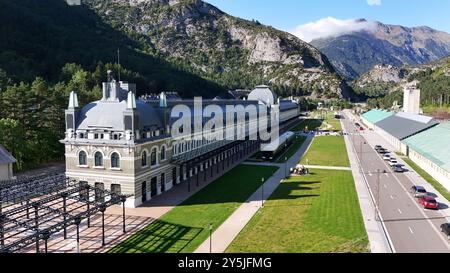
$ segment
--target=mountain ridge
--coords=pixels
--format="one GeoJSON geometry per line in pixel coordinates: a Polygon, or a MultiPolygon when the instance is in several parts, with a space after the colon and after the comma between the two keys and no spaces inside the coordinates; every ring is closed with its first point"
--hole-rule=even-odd
{"type": "MultiPolygon", "coordinates": [[[[339,36],[316,39],[310,43],[315,46],[327,56],[340,75],[348,80],[352,80],[370,70],[374,65],[381,64],[387,64],[399,67],[406,65],[411,65],[413,66],[425,64],[450,56],[450,34],[432,28],[427,26],[409,27],[385,24],[375,21],[373,27],[369,27],[363,30],[344,34],[339,36]]],[[[365,19],[357,19],[355,23],[363,23],[368,21],[365,19]]]]}
{"type": "Polygon", "coordinates": [[[336,73],[326,56],[314,47],[291,34],[263,25],[256,21],[249,21],[229,15],[214,6],[200,0],[106,0],[85,0],[84,3],[99,14],[109,24],[141,42],[152,54],[160,54],[174,63],[189,64],[195,73],[214,81],[230,89],[243,88],[250,88],[260,84],[267,84],[273,86],[275,90],[283,95],[295,94],[319,98],[346,98],[352,95],[351,89],[336,73]]]}

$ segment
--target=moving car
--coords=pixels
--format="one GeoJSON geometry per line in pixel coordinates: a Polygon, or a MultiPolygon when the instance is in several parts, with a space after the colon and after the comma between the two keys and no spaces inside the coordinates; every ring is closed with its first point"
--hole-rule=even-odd
{"type": "Polygon", "coordinates": [[[428,193],[427,192],[425,188],[421,186],[413,186],[411,189],[411,193],[415,196],[413,197],[420,198],[426,196],[427,196],[428,193]]]}
{"type": "Polygon", "coordinates": [[[444,223],[446,224],[442,224],[441,227],[441,231],[446,235],[449,240],[450,240],[450,223],[444,223]]]}
{"type": "Polygon", "coordinates": [[[402,173],[405,172],[405,168],[404,170],[403,165],[397,164],[393,166],[393,168],[394,172],[398,173],[402,173]]]}
{"type": "Polygon", "coordinates": [[[435,210],[439,209],[439,204],[434,197],[428,195],[426,196],[420,197],[419,200],[420,204],[426,209],[431,209],[435,210]]]}

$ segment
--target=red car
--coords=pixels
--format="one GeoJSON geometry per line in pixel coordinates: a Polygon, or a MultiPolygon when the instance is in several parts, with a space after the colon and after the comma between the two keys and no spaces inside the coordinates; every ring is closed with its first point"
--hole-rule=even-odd
{"type": "Polygon", "coordinates": [[[439,204],[434,197],[430,196],[425,196],[420,198],[419,197],[419,201],[422,206],[426,209],[431,209],[436,210],[439,208],[439,204]]]}

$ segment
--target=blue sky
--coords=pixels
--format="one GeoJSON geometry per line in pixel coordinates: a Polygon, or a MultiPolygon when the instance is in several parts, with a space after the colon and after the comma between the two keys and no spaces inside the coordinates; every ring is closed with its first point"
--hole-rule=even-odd
{"type": "Polygon", "coordinates": [[[232,15],[247,19],[255,19],[265,24],[287,31],[293,31],[296,27],[325,18],[330,17],[343,20],[350,19],[364,18],[389,24],[405,25],[409,27],[425,25],[440,30],[445,31],[450,33],[450,0],[204,0],[232,15]]]}

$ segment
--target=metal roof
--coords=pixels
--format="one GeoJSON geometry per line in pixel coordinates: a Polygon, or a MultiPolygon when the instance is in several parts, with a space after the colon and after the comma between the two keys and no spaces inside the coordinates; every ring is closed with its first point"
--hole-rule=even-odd
{"type": "Polygon", "coordinates": [[[440,123],[430,118],[418,115],[407,114],[403,113],[398,113],[380,121],[376,123],[376,126],[382,129],[391,135],[400,140],[402,140],[421,132],[434,126],[440,123]]]}
{"type": "MultiPolygon", "coordinates": [[[[80,130],[87,130],[95,128],[104,128],[113,131],[125,131],[123,119],[123,112],[127,110],[127,101],[115,102],[108,102],[98,101],[89,104],[83,108],[80,114],[77,129],[80,130]]],[[[139,119],[139,127],[141,128],[154,126],[157,127],[162,127],[162,123],[161,118],[153,107],[142,101],[137,101],[137,110],[140,114],[139,119]]]]}
{"type": "Polygon", "coordinates": [[[363,114],[363,117],[369,122],[373,124],[374,124],[387,118],[395,114],[395,113],[382,110],[375,109],[363,114]]]}
{"type": "Polygon", "coordinates": [[[449,172],[450,172],[450,122],[441,124],[430,129],[415,135],[404,140],[403,143],[410,147],[413,150],[419,153],[442,168],[449,172]]]}
{"type": "Polygon", "coordinates": [[[7,151],[5,147],[0,144],[0,165],[2,165],[14,163],[16,162],[16,159],[7,151]]]}

